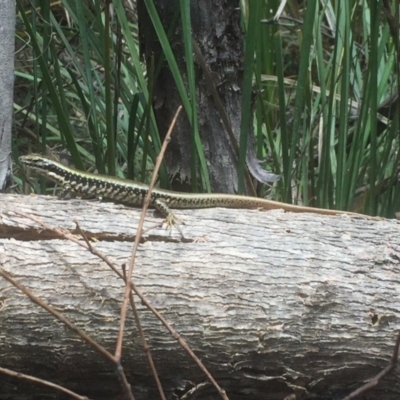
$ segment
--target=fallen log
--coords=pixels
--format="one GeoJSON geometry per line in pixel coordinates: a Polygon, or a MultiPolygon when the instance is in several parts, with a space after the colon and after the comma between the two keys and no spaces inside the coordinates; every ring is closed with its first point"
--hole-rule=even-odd
{"type": "MultiPolygon", "coordinates": [[[[285,213],[281,211],[218,209],[176,211],[176,215],[183,220],[184,241],[178,231],[154,227],[161,220],[150,212],[146,219],[144,238],[134,267],[134,283],[185,340],[231,399],[282,399],[293,394],[300,398],[341,398],[364,383],[384,368],[390,360],[399,328],[400,304],[400,224],[395,220],[373,220],[344,215],[336,216],[285,213]]],[[[110,352],[114,353],[125,283],[102,261],[89,251],[23,215],[30,215],[56,228],[80,237],[74,219],[96,248],[112,259],[121,271],[130,256],[141,211],[113,204],[35,196],[0,195],[0,268],[60,312],[110,352]]],[[[83,395],[98,399],[116,398],[123,393],[113,366],[52,315],[32,302],[4,278],[0,277],[0,366],[55,382],[83,395]]],[[[171,398],[221,399],[198,367],[154,315],[138,300],[136,304],[155,364],[166,394],[171,398]]],[[[132,314],[128,318],[124,338],[122,365],[136,399],[159,399],[132,314]]],[[[0,374],[0,398],[18,399],[31,398],[32,393],[60,398],[58,393],[0,374]]],[[[395,374],[390,374],[368,394],[370,398],[397,399],[400,394],[400,383],[395,374]]]]}

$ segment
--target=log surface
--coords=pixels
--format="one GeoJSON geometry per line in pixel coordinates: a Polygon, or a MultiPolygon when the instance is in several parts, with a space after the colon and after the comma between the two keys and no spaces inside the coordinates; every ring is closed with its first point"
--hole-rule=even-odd
{"type": "MultiPolygon", "coordinates": [[[[186,240],[182,241],[178,232],[153,227],[161,221],[150,212],[146,219],[144,241],[140,247],[134,271],[134,282],[187,341],[232,399],[282,399],[294,392],[299,398],[340,398],[380,371],[390,359],[399,326],[400,306],[400,251],[399,222],[392,220],[377,221],[343,215],[331,217],[313,214],[294,214],[281,211],[218,209],[175,211],[185,223],[182,228],[186,240]]],[[[119,325],[119,316],[124,287],[122,281],[102,262],[87,250],[54,234],[15,212],[32,215],[57,228],[76,233],[75,218],[87,235],[95,240],[94,246],[109,256],[120,268],[130,257],[140,211],[113,204],[37,196],[0,195],[0,266],[37,295],[69,318],[113,354],[119,325]]],[[[0,277],[0,366],[48,379],[94,398],[115,398],[122,392],[112,367],[63,325],[0,277]]],[[[168,393],[179,395],[207,380],[153,314],[138,302],[141,320],[159,373],[168,393]]],[[[131,313],[129,314],[124,343],[123,363],[136,399],[158,398],[131,313]]],[[[398,399],[400,392],[398,373],[393,373],[371,393],[369,398],[398,399]]],[[[0,397],[16,393],[16,398],[23,399],[18,381],[7,378],[0,388],[0,397]]],[[[216,391],[207,385],[199,387],[196,398],[218,399],[216,391]]]]}

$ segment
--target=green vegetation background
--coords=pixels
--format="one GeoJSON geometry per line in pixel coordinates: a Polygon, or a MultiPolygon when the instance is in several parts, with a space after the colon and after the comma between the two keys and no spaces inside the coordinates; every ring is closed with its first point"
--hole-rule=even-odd
{"type": "MultiPolygon", "coordinates": [[[[321,207],[351,210],[390,217],[399,209],[399,116],[397,99],[399,70],[399,0],[391,1],[288,1],[280,18],[272,22],[281,2],[277,0],[242,0],[240,4],[246,33],[241,142],[246,141],[246,121],[250,119],[252,90],[263,90],[258,99],[254,121],[258,156],[268,160],[268,169],[283,176],[271,190],[269,196],[277,200],[321,207]]],[[[15,121],[14,160],[24,153],[69,150],[75,167],[147,182],[160,147],[160,140],[151,104],[151,95],[155,77],[146,77],[146,70],[139,57],[135,10],[123,6],[122,1],[72,0],[51,3],[45,0],[28,3],[18,0],[16,43],[15,121]]],[[[184,109],[191,121],[196,120],[195,88],[192,51],[189,1],[179,0],[184,42],[188,65],[188,85],[184,84],[152,0],[144,0],[181,96],[184,109]]],[[[239,158],[239,188],[244,186],[245,153],[243,148],[239,158]]],[[[205,163],[201,162],[200,177],[206,191],[210,189],[205,163]]],[[[31,190],[45,192],[44,181],[30,179],[31,190]]],[[[160,185],[168,188],[168,176],[164,166],[160,172],[160,185]]],[[[25,180],[24,171],[16,169],[16,182],[21,185],[25,180]]],[[[205,156],[198,138],[196,144],[200,162],[205,156]]]]}

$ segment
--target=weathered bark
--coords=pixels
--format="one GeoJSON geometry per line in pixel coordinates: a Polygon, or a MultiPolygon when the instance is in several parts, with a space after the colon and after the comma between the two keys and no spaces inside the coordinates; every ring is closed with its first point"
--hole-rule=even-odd
{"type": "MultiPolygon", "coordinates": [[[[217,0],[219,1],[191,1],[191,17],[193,37],[200,49],[205,62],[212,76],[233,132],[238,140],[240,129],[241,101],[241,92],[243,76],[243,33],[240,26],[241,18],[239,1],[217,0]]],[[[232,193],[237,192],[237,157],[213,98],[203,70],[197,61],[195,70],[196,78],[196,101],[198,113],[199,131],[209,169],[210,181],[213,192],[232,193]]],[[[175,178],[173,183],[175,190],[191,189],[190,182],[192,159],[192,129],[188,119],[183,111],[177,123],[165,159],[170,174],[175,178]]],[[[154,109],[160,133],[165,134],[177,109],[182,103],[169,67],[165,62],[157,78],[154,88],[154,109]]],[[[163,56],[160,44],[142,0],[138,0],[138,15],[141,49],[149,66],[153,57],[156,65],[163,56]]],[[[170,42],[182,76],[186,78],[187,69],[183,43],[181,23],[179,19],[171,34],[170,42]]],[[[165,30],[169,30],[180,1],[158,0],[154,2],[165,30]]]]}
{"type": "MultiPolygon", "coordinates": [[[[145,233],[146,241],[141,244],[134,272],[135,283],[187,341],[232,399],[281,399],[294,392],[301,398],[340,398],[382,369],[390,359],[399,324],[400,239],[398,222],[393,220],[376,221],[345,216],[330,217],[308,214],[294,214],[275,211],[210,209],[175,212],[187,223],[182,228],[186,238],[195,241],[182,241],[175,230],[170,237],[164,229],[156,228],[145,233]]],[[[74,217],[88,235],[98,238],[94,245],[121,266],[129,257],[140,211],[112,204],[74,200],[62,201],[51,198],[2,195],[0,199],[0,265],[37,295],[63,313],[108,350],[114,352],[124,285],[107,266],[93,255],[75,244],[59,238],[31,221],[12,212],[24,212],[64,230],[75,230],[74,217]]],[[[69,388],[97,399],[114,399],[122,391],[111,366],[85,345],[71,332],[0,277],[0,366],[31,374],[63,384],[69,388]]],[[[166,391],[180,396],[193,386],[206,380],[204,376],[153,315],[138,302],[141,320],[166,391]]],[[[131,315],[129,315],[124,342],[123,364],[137,399],[158,399],[131,315]]],[[[24,384],[16,390],[17,381],[0,376],[0,398],[19,399],[30,398],[35,391],[43,395],[43,389],[24,384]]],[[[399,399],[400,382],[394,373],[385,379],[369,396],[375,399],[399,399]]],[[[198,389],[195,399],[219,399],[213,388],[198,389]]],[[[146,228],[160,220],[149,214],[146,228]]]]}

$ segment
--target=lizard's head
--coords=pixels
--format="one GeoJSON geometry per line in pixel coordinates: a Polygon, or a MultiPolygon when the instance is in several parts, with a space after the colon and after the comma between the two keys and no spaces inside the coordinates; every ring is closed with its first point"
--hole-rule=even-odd
{"type": "Polygon", "coordinates": [[[31,155],[27,155],[19,157],[19,160],[21,163],[29,168],[36,169],[40,170],[48,168],[52,165],[54,165],[54,161],[51,160],[47,158],[37,154],[29,154],[31,155]]]}
{"type": "Polygon", "coordinates": [[[40,155],[36,154],[31,154],[29,155],[22,156],[18,159],[23,165],[30,169],[37,171],[42,175],[44,175],[55,182],[63,184],[64,182],[64,177],[70,170],[62,164],[40,155]]]}

